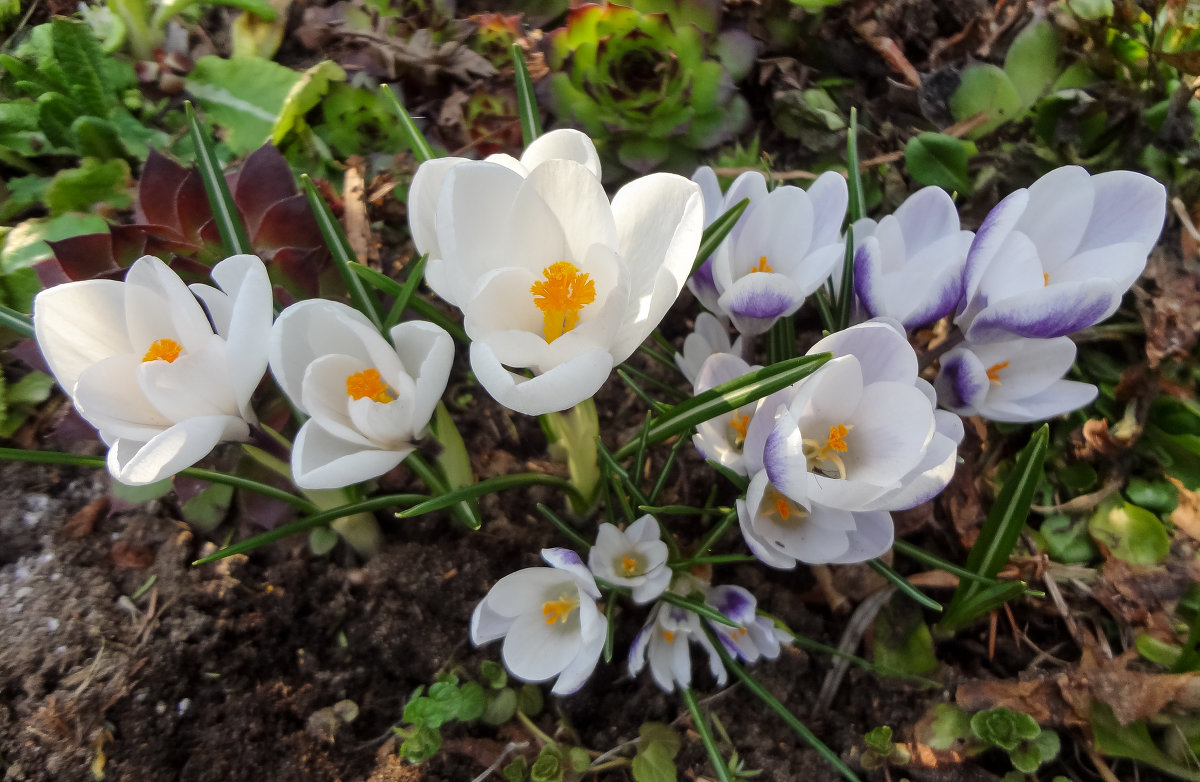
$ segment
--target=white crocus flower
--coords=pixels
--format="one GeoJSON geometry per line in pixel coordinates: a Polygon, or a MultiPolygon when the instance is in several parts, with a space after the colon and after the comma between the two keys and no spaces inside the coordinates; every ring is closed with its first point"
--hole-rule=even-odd
{"type": "Polygon", "coordinates": [[[935,382],[938,397],[945,406],[962,415],[977,415],[995,421],[1021,423],[1046,420],[1087,405],[1095,399],[1098,392],[1094,385],[1061,379],[1074,363],[1077,347],[1068,337],[1045,340],[1017,338],[980,345],[964,344],[949,351],[941,358],[941,370],[935,382]]]}
{"type": "Polygon", "coordinates": [[[926,187],[907,198],[896,211],[877,222],[867,219],[854,223],[854,287],[865,311],[871,317],[893,317],[909,329],[935,321],[956,310],[962,300],[964,263],[973,237],[972,232],[961,230],[957,210],[950,196],[939,187],[926,187]]]}
{"type": "Polygon", "coordinates": [[[727,328],[721,319],[709,312],[702,312],[695,318],[694,331],[686,336],[681,353],[676,353],[674,358],[676,365],[688,381],[694,384],[702,366],[709,357],[718,353],[741,356],[743,352],[743,342],[741,336],[731,342],[727,328]]]}
{"type": "Polygon", "coordinates": [[[723,686],[727,678],[727,673],[716,650],[705,634],[700,618],[696,613],[677,606],[660,602],[654,608],[647,623],[634,639],[629,652],[629,672],[634,676],[640,673],[648,661],[651,674],[656,684],[665,691],[672,692],[677,686],[684,689],[691,687],[691,658],[689,644],[695,642],[708,654],[709,670],[719,686],[723,686]]]}
{"type": "Polygon", "coordinates": [[[1137,280],[1162,229],[1167,205],[1164,185],[1147,176],[1125,170],[1092,175],[1077,165],[1054,169],[1026,189],[1017,190],[998,204],[984,219],[968,252],[964,276],[964,302],[955,319],[969,341],[978,344],[1020,337],[1048,339],[1064,336],[1102,321],[1116,310],[1125,291],[1137,280]]]}
{"type": "MultiPolygon", "coordinates": [[[[777,392],[764,399],[749,403],[731,411],[699,423],[692,441],[703,458],[712,460],[740,475],[748,475],[744,448],[748,439],[754,439],[761,443],[769,432],[773,419],[771,415],[755,416],[759,410],[774,411],[786,398],[785,392],[777,392]],[[751,430],[762,428],[757,437],[751,438],[751,430]]],[[[750,365],[739,357],[723,353],[712,355],[703,365],[696,379],[694,391],[697,395],[714,387],[741,377],[761,367],[750,365]]]]}
{"type": "Polygon", "coordinates": [[[146,255],[133,263],[123,282],[99,279],[61,284],[39,293],[34,302],[34,325],[37,342],[54,376],[84,418],[99,430],[101,438],[109,447],[107,468],[120,483],[143,486],[170,476],[204,458],[220,440],[247,440],[254,417],[249,401],[267,366],[265,338],[271,324],[271,287],[263,264],[256,256],[238,255],[219,262],[211,272],[220,289],[205,285],[188,286],[160,260],[146,255]]]}
{"type": "Polygon", "coordinates": [[[565,549],[542,549],[542,556],[551,567],[527,568],[508,575],[496,583],[476,608],[471,619],[471,640],[476,646],[504,637],[502,655],[506,667],[514,676],[525,681],[540,682],[558,676],[551,692],[561,696],[579,690],[594,669],[602,651],[607,633],[607,623],[594,602],[601,597],[593,577],[575,552],[565,549]]]}
{"type": "Polygon", "coordinates": [[[299,410],[310,416],[298,433],[292,451],[293,481],[302,489],[341,488],[388,472],[415,449],[414,441],[422,435],[445,388],[453,358],[453,343],[442,328],[422,321],[404,322],[390,329],[390,345],[360,312],[337,302],[315,299],[298,302],[283,311],[271,331],[269,343],[270,368],[281,388],[299,410]]]}
{"type": "Polygon", "coordinates": [[[410,222],[417,251],[430,254],[425,279],[438,295],[464,312],[464,328],[473,341],[470,350],[471,367],[482,386],[504,406],[530,415],[565,410],[591,397],[607,379],[613,366],[627,359],[656,326],[680,292],[698,249],[703,227],[703,209],[698,185],[673,174],[652,174],[625,185],[610,202],[590,158],[595,153],[586,137],[547,134],[546,149],[529,161],[533,146],[517,168],[498,162],[430,161],[421,166],[410,190],[410,222]]]}
{"type": "Polygon", "coordinates": [[[717,304],[721,314],[727,314],[743,336],[765,333],[778,318],[796,313],[806,298],[828,279],[845,250],[839,234],[849,199],[845,178],[831,171],[818,177],[807,191],[794,186],[781,186],[768,193],[765,177],[759,172],[746,172],[737,178],[726,194],[722,209],[728,209],[744,198],[750,198],[750,205],[729,235],[722,242],[712,257],[712,277],[718,296],[717,304]]]}
{"type": "Polygon", "coordinates": [[[661,540],[658,522],[651,515],[645,515],[623,531],[611,523],[602,523],[599,528],[595,545],[590,549],[588,563],[591,572],[597,577],[614,584],[631,588],[634,601],[642,605],[659,596],[671,582],[672,572],[666,564],[668,553],[667,545],[661,540]]]}

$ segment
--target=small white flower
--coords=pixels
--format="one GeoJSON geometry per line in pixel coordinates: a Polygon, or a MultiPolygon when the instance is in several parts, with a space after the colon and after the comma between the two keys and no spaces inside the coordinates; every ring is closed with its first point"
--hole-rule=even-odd
{"type": "MultiPolygon", "coordinates": [[[[785,392],[777,392],[762,400],[749,403],[729,412],[697,424],[693,443],[703,458],[715,461],[740,475],[747,475],[748,471],[744,448],[752,430],[762,428],[761,433],[754,439],[761,443],[770,429],[773,419],[770,414],[758,418],[757,412],[761,410],[774,411],[786,398],[785,392]]],[[[728,354],[714,354],[703,365],[697,377],[694,390],[697,395],[716,386],[744,376],[758,367],[749,365],[739,357],[728,354]]]]}
{"type": "Polygon", "coordinates": [[[941,369],[935,383],[938,397],[945,406],[962,415],[977,415],[996,421],[1020,423],[1046,420],[1087,405],[1095,399],[1098,392],[1094,385],[1061,379],[1075,361],[1076,345],[1067,337],[1046,340],[1017,338],[980,345],[964,344],[949,351],[941,358],[941,369]]]}
{"type": "Polygon", "coordinates": [[[54,376],[85,420],[94,425],[109,448],[107,468],[120,483],[142,486],[168,477],[204,458],[220,440],[247,440],[254,417],[249,401],[266,368],[266,336],[271,324],[271,288],[264,265],[256,256],[237,255],[217,263],[211,272],[220,289],[198,284],[189,287],[159,259],[147,255],[132,264],[123,282],[99,279],[61,284],[39,293],[34,302],[34,325],[37,342],[54,376]]]}
{"type": "Polygon", "coordinates": [[[471,618],[471,639],[477,646],[504,637],[502,655],[506,667],[514,676],[525,681],[540,682],[558,676],[551,692],[560,696],[579,690],[594,669],[602,651],[607,633],[607,623],[594,602],[601,597],[593,577],[575,552],[560,548],[542,550],[542,557],[552,568],[527,568],[508,575],[496,583],[476,608],[471,618]]]}
{"type": "Polygon", "coordinates": [[[498,401],[517,412],[539,414],[567,409],[592,396],[608,378],[612,367],[628,358],[656,326],[680,292],[700,244],[703,218],[699,186],[673,174],[653,174],[630,182],[609,201],[600,180],[591,141],[581,134],[565,131],[546,134],[520,161],[476,162],[446,159],[424,162],[410,187],[409,216],[417,251],[430,253],[425,280],[438,295],[464,312],[464,327],[471,339],[470,362],[479,382],[498,401]]]}
{"type": "Polygon", "coordinates": [[[299,430],[292,451],[292,470],[296,485],[303,489],[339,488],[387,473],[415,449],[414,443],[423,433],[446,386],[453,357],[453,341],[441,327],[421,321],[407,321],[390,329],[390,345],[360,312],[338,302],[316,299],[296,303],[282,312],[269,335],[270,368],[283,391],[300,411],[311,416],[299,430]]]}
{"type": "Polygon", "coordinates": [[[777,628],[768,618],[757,616],[757,602],[755,597],[743,587],[732,585],[723,585],[710,588],[704,602],[738,624],[737,629],[709,619],[708,623],[728,652],[739,657],[747,663],[753,663],[760,658],[775,659],[780,655],[782,641],[790,641],[790,636],[777,628]]]}
{"type": "Polygon", "coordinates": [[[740,336],[732,342],[725,324],[716,316],[709,312],[702,312],[696,317],[694,331],[685,338],[681,353],[676,353],[674,358],[676,365],[689,383],[695,383],[701,368],[706,360],[711,356],[718,353],[729,354],[741,357],[743,353],[743,340],[740,336]]]}
{"type": "Polygon", "coordinates": [[[623,531],[611,523],[602,523],[599,528],[595,545],[590,549],[588,564],[591,571],[596,577],[614,584],[631,588],[634,601],[640,604],[648,603],[665,591],[671,580],[672,572],[666,564],[668,553],[667,545],[661,540],[658,521],[646,514],[623,531]]]}
{"type": "Polygon", "coordinates": [[[720,687],[727,681],[727,673],[716,650],[705,634],[700,618],[696,613],[673,605],[660,602],[654,608],[647,623],[638,634],[630,648],[629,669],[631,675],[636,676],[645,667],[648,659],[651,674],[656,684],[665,691],[672,692],[677,686],[685,689],[691,687],[691,658],[689,645],[694,642],[707,652],[710,672],[720,687]]]}

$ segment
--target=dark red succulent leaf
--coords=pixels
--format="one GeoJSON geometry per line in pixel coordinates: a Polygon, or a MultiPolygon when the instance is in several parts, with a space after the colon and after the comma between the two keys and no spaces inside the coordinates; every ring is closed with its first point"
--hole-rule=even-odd
{"type": "Polygon", "coordinates": [[[227,177],[234,201],[242,215],[248,235],[257,249],[258,245],[253,239],[259,231],[260,224],[267,212],[278,202],[299,194],[292,172],[284,157],[273,144],[266,144],[250,154],[237,171],[227,177]]]}
{"type": "Polygon", "coordinates": [[[305,298],[314,298],[321,295],[321,280],[322,272],[330,268],[328,252],[322,247],[313,249],[285,248],[278,251],[273,256],[271,266],[279,270],[282,276],[280,282],[305,298]]]}
{"type": "Polygon", "coordinates": [[[120,266],[114,258],[112,234],[96,233],[47,242],[55,255],[33,266],[44,288],[65,282],[91,279],[110,271],[119,270],[120,266]]]}
{"type": "Polygon", "coordinates": [[[252,245],[262,253],[272,254],[279,249],[290,248],[309,250],[324,247],[323,238],[318,225],[312,214],[306,195],[297,194],[272,203],[264,213],[255,231],[250,234],[252,245]]]}

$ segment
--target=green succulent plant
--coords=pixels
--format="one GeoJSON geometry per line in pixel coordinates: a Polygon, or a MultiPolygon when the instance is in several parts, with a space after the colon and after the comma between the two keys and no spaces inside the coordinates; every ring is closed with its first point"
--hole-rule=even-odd
{"type": "Polygon", "coordinates": [[[569,13],[566,26],[554,32],[550,41],[551,86],[556,114],[582,125],[597,141],[602,154],[641,174],[655,167],[686,167],[694,163],[695,153],[724,142],[743,127],[749,118],[748,104],[737,91],[729,69],[717,58],[718,40],[721,53],[737,47],[728,40],[711,37],[692,23],[674,23],[668,14],[644,13],[622,5],[583,5],[569,13]]]}

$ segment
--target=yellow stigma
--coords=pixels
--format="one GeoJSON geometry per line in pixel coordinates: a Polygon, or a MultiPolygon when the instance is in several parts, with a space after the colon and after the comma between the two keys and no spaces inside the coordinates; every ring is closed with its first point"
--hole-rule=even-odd
{"type": "Polygon", "coordinates": [[[760,256],[757,266],[751,269],[750,273],[769,273],[774,271],[767,261],[767,256],[760,256]]]}
{"type": "Polygon", "coordinates": [[[766,490],[763,502],[764,510],[767,514],[775,516],[781,524],[800,524],[809,514],[802,508],[793,503],[773,486],[769,486],[766,490]]]}
{"type": "Polygon", "coordinates": [[[545,602],[543,606],[543,614],[545,618],[545,624],[552,625],[559,622],[563,623],[567,622],[574,609],[578,607],[579,603],[578,599],[569,597],[565,592],[558,599],[545,602]]]}
{"type": "Polygon", "coordinates": [[[1000,375],[1001,371],[1007,368],[1011,362],[1008,361],[1003,361],[993,365],[985,371],[991,385],[996,386],[1001,386],[1000,375]]]}
{"type": "Polygon", "coordinates": [[[729,424],[736,434],[734,441],[734,445],[739,448],[743,445],[747,435],[747,431],[750,420],[749,414],[735,414],[729,424]]]}
{"type": "Polygon", "coordinates": [[[803,442],[804,453],[807,459],[810,470],[822,471],[822,464],[831,463],[839,478],[845,479],[847,474],[845,464],[841,455],[848,453],[848,444],[845,439],[853,427],[842,424],[837,424],[830,427],[828,435],[823,444],[817,440],[805,438],[803,442]]]}
{"type": "Polygon", "coordinates": [[[676,637],[675,633],[669,630],[663,629],[663,635],[664,639],[669,643],[673,643],[676,637]]]}
{"type": "Polygon", "coordinates": [[[396,395],[382,379],[379,370],[373,368],[352,374],[346,377],[346,394],[355,400],[368,399],[385,404],[395,401],[396,395]]]}
{"type": "Polygon", "coordinates": [[[160,360],[172,363],[178,358],[182,351],[182,346],[177,342],[168,338],[163,338],[152,343],[142,359],[143,363],[160,360]]]}
{"type": "Polygon", "coordinates": [[[575,265],[566,261],[559,261],[545,268],[543,274],[544,280],[536,282],[530,288],[535,304],[543,313],[545,339],[550,343],[578,325],[580,310],[595,300],[595,286],[586,273],[581,273],[575,265]]]}
{"type": "Polygon", "coordinates": [[[1049,284],[1049,274],[1047,273],[1043,273],[1044,287],[1047,287],[1049,284]]]}
{"type": "Polygon", "coordinates": [[[622,574],[626,577],[630,577],[634,576],[639,568],[639,562],[635,557],[624,556],[620,558],[622,574]]]}

